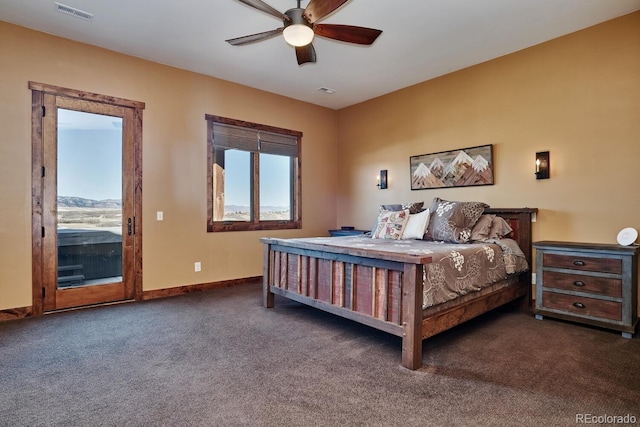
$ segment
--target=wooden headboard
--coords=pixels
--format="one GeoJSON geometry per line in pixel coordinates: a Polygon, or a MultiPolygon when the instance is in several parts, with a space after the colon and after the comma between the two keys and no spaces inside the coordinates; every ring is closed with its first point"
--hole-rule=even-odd
{"type": "Polygon", "coordinates": [[[518,245],[522,250],[529,264],[530,269],[526,276],[529,283],[531,283],[531,269],[533,268],[532,255],[532,228],[531,226],[533,214],[537,214],[537,208],[486,208],[483,213],[500,216],[507,221],[513,230],[510,237],[517,241],[518,245]]]}

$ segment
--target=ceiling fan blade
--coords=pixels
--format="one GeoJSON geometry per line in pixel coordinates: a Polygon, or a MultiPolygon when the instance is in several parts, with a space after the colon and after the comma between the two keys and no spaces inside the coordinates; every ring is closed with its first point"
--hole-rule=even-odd
{"type": "Polygon", "coordinates": [[[238,0],[247,5],[259,10],[286,21],[290,21],[290,18],[264,2],[260,0],[238,0]]]}
{"type": "Polygon", "coordinates": [[[303,15],[307,20],[308,22],[313,23],[320,20],[334,11],[349,0],[311,0],[305,9],[303,15]]]}
{"type": "Polygon", "coordinates": [[[383,31],[380,30],[356,26],[329,24],[314,24],[314,32],[316,35],[341,41],[365,45],[371,45],[383,31]]]}
{"type": "Polygon", "coordinates": [[[239,45],[243,45],[260,41],[273,37],[282,33],[285,27],[282,27],[277,29],[265,32],[240,37],[226,40],[230,44],[235,46],[239,45]]]}
{"type": "Polygon", "coordinates": [[[311,42],[310,44],[304,46],[295,48],[296,52],[297,60],[299,65],[310,62],[315,63],[316,61],[316,55],[315,50],[311,42]]]}

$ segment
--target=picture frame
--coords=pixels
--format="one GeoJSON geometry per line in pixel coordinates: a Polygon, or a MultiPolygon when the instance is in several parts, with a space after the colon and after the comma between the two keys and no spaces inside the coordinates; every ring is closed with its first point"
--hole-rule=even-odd
{"type": "Polygon", "coordinates": [[[490,185],[494,185],[493,148],[492,143],[487,145],[477,146],[414,156],[410,157],[411,190],[490,185]]]}

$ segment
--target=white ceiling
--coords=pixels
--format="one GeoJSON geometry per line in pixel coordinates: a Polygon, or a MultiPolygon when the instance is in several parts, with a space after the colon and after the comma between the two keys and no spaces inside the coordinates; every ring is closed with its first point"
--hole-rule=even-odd
{"type": "MultiPolygon", "coordinates": [[[[180,68],[193,71],[330,108],[339,109],[555,38],[640,9],[640,0],[352,0],[320,22],[362,26],[384,30],[373,46],[361,46],[316,37],[314,42],[318,63],[297,66],[294,50],[280,36],[246,46],[231,46],[224,40],[282,27],[282,21],[234,0],[58,0],[63,4],[94,14],[90,22],[54,11],[54,0],[0,0],[0,20],[180,68]],[[318,91],[319,86],[333,89],[337,92],[331,95],[318,91]]],[[[268,4],[282,12],[297,5],[295,0],[265,0],[268,4]]]]}

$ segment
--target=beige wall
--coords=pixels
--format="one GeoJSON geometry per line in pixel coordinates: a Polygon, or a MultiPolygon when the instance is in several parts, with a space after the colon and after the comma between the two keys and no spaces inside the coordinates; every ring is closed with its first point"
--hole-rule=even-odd
{"type": "Polygon", "coordinates": [[[617,232],[624,227],[640,228],[640,167],[640,16],[638,12],[567,36],[469,68],[339,111],[339,151],[338,224],[369,228],[374,223],[378,204],[425,200],[428,206],[434,196],[452,200],[481,200],[495,207],[535,207],[539,209],[538,221],[534,226],[534,239],[616,243],[617,232]],[[495,186],[410,191],[409,156],[493,143],[495,166],[495,186]],[[535,151],[551,151],[551,180],[536,180],[534,176],[535,151]],[[374,183],[379,169],[388,169],[390,185],[388,190],[378,190],[374,183]]]}
{"type": "Polygon", "coordinates": [[[262,275],[262,249],[258,238],[267,235],[284,237],[325,234],[336,225],[337,112],[235,84],[138,59],[0,22],[0,180],[3,184],[0,188],[0,309],[31,306],[31,177],[30,94],[28,80],[145,102],[143,127],[143,290],[149,290],[262,275]],[[285,128],[302,131],[303,231],[206,233],[206,131],[205,112],[285,128]],[[164,222],[155,221],[157,210],[164,210],[164,222]],[[202,261],[202,272],[194,273],[194,261],[202,261]]]}

